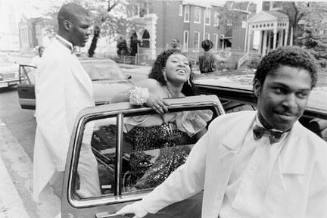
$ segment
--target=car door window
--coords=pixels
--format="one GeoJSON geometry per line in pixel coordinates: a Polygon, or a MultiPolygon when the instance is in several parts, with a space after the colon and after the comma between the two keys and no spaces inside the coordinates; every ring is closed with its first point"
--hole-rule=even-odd
{"type": "Polygon", "coordinates": [[[73,178],[76,178],[72,187],[74,187],[74,192],[78,198],[98,197],[102,195],[114,195],[115,173],[116,169],[115,164],[117,144],[117,117],[111,117],[103,119],[91,121],[85,124],[78,161],[77,170],[73,178]]]}
{"type": "Polygon", "coordinates": [[[143,194],[150,191],[161,183],[177,168],[184,163],[192,147],[206,130],[209,123],[218,114],[213,108],[205,107],[201,109],[198,108],[172,111],[162,116],[151,111],[151,114],[139,113],[129,113],[117,115],[110,117],[89,121],[84,125],[83,134],[78,154],[78,163],[75,169],[72,170],[73,174],[70,187],[72,187],[73,196],[77,199],[93,199],[99,197],[115,198],[117,196],[126,197],[143,194]]]}
{"type": "Polygon", "coordinates": [[[157,114],[141,116],[131,116],[125,118],[125,132],[124,136],[125,142],[124,147],[128,146],[123,153],[123,157],[127,160],[128,164],[126,168],[121,172],[122,182],[122,193],[131,193],[149,190],[159,185],[177,168],[184,163],[192,147],[197,141],[200,135],[206,130],[207,124],[212,118],[213,112],[209,110],[195,110],[193,111],[186,111],[167,113],[162,117],[157,114]]]}
{"type": "Polygon", "coordinates": [[[21,64],[20,66],[19,64],[19,74],[20,84],[23,85],[33,85],[35,84],[35,80],[36,68],[35,66],[21,64]]]}

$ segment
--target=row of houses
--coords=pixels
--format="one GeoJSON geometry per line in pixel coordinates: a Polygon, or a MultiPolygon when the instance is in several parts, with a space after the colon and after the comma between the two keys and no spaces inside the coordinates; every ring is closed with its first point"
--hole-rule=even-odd
{"type": "MultiPolygon", "coordinates": [[[[181,49],[190,56],[196,57],[201,50],[201,41],[205,39],[209,39],[213,42],[215,51],[220,51],[227,48],[235,53],[245,54],[255,52],[262,55],[279,46],[284,46],[288,44],[292,44],[292,40],[289,40],[289,20],[287,15],[280,12],[280,2],[263,2],[256,4],[249,1],[233,2],[235,1],[228,1],[223,4],[217,3],[219,1],[174,0],[129,0],[127,6],[127,16],[130,22],[134,23],[135,27],[128,30],[126,35],[123,36],[129,45],[134,40],[139,41],[137,55],[149,59],[153,59],[163,49],[167,48],[172,40],[179,41],[181,49]]],[[[27,49],[45,43],[43,35],[46,34],[46,30],[44,20],[39,18],[21,20],[20,25],[20,43],[21,49],[27,49]]]]}
{"type": "MultiPolygon", "coordinates": [[[[237,30],[240,27],[244,29],[244,25],[239,25],[246,22],[248,14],[255,13],[255,4],[248,2],[238,3],[228,2],[224,5],[213,3],[185,0],[157,0],[153,1],[147,0],[136,0],[134,1],[129,1],[128,8],[129,13],[128,16],[130,21],[135,23],[140,28],[131,30],[125,37],[128,42],[135,33],[141,42],[139,45],[153,49],[161,49],[166,47],[170,43],[172,39],[177,39],[180,43],[183,50],[188,51],[200,51],[200,44],[203,39],[211,39],[214,43],[214,49],[218,50],[228,47],[242,47],[242,38],[232,38],[233,29],[237,30]],[[223,10],[239,11],[240,14],[244,14],[240,20],[227,19],[223,24],[222,20],[223,10]]],[[[37,18],[29,19],[23,18],[19,24],[21,49],[27,49],[44,43],[41,35],[46,33],[41,29],[45,26],[43,18],[37,18]]]]}
{"type": "Polygon", "coordinates": [[[131,31],[126,37],[127,41],[131,38],[131,36],[136,34],[141,43],[140,44],[139,54],[146,53],[154,57],[158,51],[168,47],[172,40],[179,41],[181,49],[186,52],[191,56],[201,51],[201,41],[205,39],[210,39],[214,45],[214,50],[219,50],[229,48],[236,50],[243,50],[245,41],[246,20],[250,14],[254,14],[256,9],[256,5],[250,2],[227,2],[223,5],[217,3],[203,2],[188,0],[181,0],[169,1],[159,0],[155,1],[145,0],[140,0],[136,1],[131,1],[129,6],[132,12],[129,19],[140,27],[131,31]],[[230,16],[226,18],[229,12],[237,13],[237,17],[230,16]]]}

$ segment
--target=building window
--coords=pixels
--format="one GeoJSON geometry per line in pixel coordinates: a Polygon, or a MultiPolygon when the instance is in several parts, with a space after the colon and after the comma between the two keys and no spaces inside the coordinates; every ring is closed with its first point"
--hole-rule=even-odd
{"type": "Polygon", "coordinates": [[[210,41],[210,33],[206,32],[205,35],[205,39],[209,39],[210,41]]]}
{"type": "Polygon", "coordinates": [[[142,37],[142,41],[140,42],[142,42],[140,46],[141,47],[146,48],[150,48],[150,35],[148,31],[146,30],[144,30],[142,37]]]}
{"type": "Polygon", "coordinates": [[[210,9],[206,9],[205,12],[205,23],[206,25],[210,25],[211,23],[211,13],[210,9]]]}
{"type": "Polygon", "coordinates": [[[186,7],[185,5],[184,12],[184,22],[189,22],[190,8],[188,5],[186,7]]]}
{"type": "Polygon", "coordinates": [[[179,16],[182,16],[183,14],[183,5],[179,5],[179,16]]]}
{"type": "Polygon", "coordinates": [[[215,36],[215,45],[214,43],[215,50],[218,50],[219,40],[219,35],[218,34],[214,34],[215,36]]]}
{"type": "Polygon", "coordinates": [[[137,16],[138,14],[138,8],[139,10],[138,5],[132,5],[132,16],[137,16]]]}
{"type": "Polygon", "coordinates": [[[219,13],[217,12],[215,12],[214,15],[214,26],[218,27],[219,25],[219,21],[220,21],[219,17],[219,13]]]}
{"type": "Polygon", "coordinates": [[[200,38],[200,32],[195,31],[194,34],[194,45],[193,46],[194,50],[199,50],[200,38]]]}
{"type": "Polygon", "coordinates": [[[183,48],[184,50],[188,50],[189,38],[189,32],[188,31],[184,31],[183,36],[183,48]]]}
{"type": "Polygon", "coordinates": [[[199,7],[195,7],[194,10],[194,23],[201,23],[201,8],[199,7]]]}

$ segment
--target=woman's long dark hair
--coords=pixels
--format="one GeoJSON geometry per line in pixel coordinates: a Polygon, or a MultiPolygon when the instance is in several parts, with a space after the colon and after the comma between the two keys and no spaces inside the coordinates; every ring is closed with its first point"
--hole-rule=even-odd
{"type": "MultiPolygon", "coordinates": [[[[165,50],[157,56],[156,60],[155,60],[150,73],[148,77],[157,80],[161,85],[165,86],[167,85],[167,81],[165,79],[162,71],[165,67],[168,59],[170,55],[175,54],[181,54],[185,55],[178,49],[168,49],[166,50],[165,50]]],[[[191,70],[190,74],[190,78],[188,82],[185,82],[182,89],[182,93],[186,96],[188,96],[195,95],[197,92],[195,88],[193,82],[192,69],[191,62],[189,65],[191,70]]]]}

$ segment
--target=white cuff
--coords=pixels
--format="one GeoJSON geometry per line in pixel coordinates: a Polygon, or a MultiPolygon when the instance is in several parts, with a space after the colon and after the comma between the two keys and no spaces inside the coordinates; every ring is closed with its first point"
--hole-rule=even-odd
{"type": "Polygon", "coordinates": [[[148,89],[146,88],[139,87],[135,87],[130,90],[129,91],[129,100],[130,104],[137,105],[141,105],[147,102],[148,99],[150,95],[148,89]]]}

